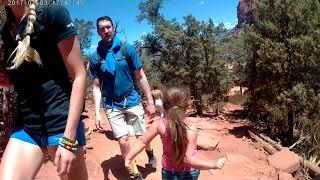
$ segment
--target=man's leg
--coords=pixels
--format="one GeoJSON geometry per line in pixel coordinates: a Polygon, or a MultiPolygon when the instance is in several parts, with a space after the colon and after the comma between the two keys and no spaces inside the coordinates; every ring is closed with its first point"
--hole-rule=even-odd
{"type": "Polygon", "coordinates": [[[125,160],[125,158],[128,152],[129,152],[130,146],[129,139],[128,135],[125,135],[119,138],[117,138],[120,148],[123,159],[125,160]]]}
{"type": "MultiPolygon", "coordinates": [[[[141,104],[139,105],[128,109],[126,114],[128,125],[132,126],[134,133],[135,134],[137,138],[146,132],[146,127],[144,119],[144,110],[141,104]]],[[[157,160],[155,156],[154,157],[153,149],[152,149],[150,144],[148,144],[145,149],[148,157],[148,161],[150,165],[154,168],[156,168],[157,160]]]]}
{"type": "MultiPolygon", "coordinates": [[[[125,160],[125,158],[130,149],[130,144],[128,135],[132,133],[125,120],[125,116],[124,111],[115,109],[112,111],[111,109],[106,111],[109,122],[115,138],[117,139],[123,159],[125,160]]],[[[135,161],[133,164],[133,172],[132,179],[138,180],[142,180],[142,176],[140,172],[138,170],[135,161]]]]}

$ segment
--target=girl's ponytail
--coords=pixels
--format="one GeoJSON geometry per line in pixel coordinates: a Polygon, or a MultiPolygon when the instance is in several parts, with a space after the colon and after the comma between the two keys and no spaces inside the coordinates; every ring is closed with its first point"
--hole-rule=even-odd
{"type": "Polygon", "coordinates": [[[186,126],[184,123],[185,115],[185,111],[186,111],[189,98],[189,95],[185,88],[175,87],[171,87],[166,89],[164,93],[164,108],[168,119],[171,137],[171,145],[173,150],[175,154],[175,160],[176,164],[179,164],[183,162],[187,148],[188,143],[187,138],[187,133],[186,126]]]}

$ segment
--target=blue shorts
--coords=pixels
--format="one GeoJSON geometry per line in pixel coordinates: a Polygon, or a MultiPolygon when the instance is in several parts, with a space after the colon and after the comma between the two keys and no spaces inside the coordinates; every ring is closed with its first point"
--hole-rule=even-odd
{"type": "Polygon", "coordinates": [[[162,180],[198,180],[198,178],[200,174],[200,170],[196,170],[188,172],[175,172],[169,171],[162,169],[162,180]]]}
{"type": "MultiPolygon", "coordinates": [[[[62,133],[50,136],[40,135],[36,135],[30,132],[23,129],[23,127],[16,127],[13,129],[13,133],[12,133],[10,138],[18,139],[19,140],[36,145],[41,146],[39,147],[48,146],[58,146],[59,144],[59,139],[65,135],[62,133]]],[[[84,146],[85,144],[85,139],[84,126],[82,121],[79,121],[78,127],[77,130],[77,135],[76,137],[78,141],[78,145],[80,146],[84,146]]]]}

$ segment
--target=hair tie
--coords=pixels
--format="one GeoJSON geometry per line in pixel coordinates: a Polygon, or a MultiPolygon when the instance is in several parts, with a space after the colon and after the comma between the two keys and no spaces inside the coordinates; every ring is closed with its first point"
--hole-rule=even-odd
{"type": "Polygon", "coordinates": [[[173,106],[172,109],[179,109],[179,107],[177,106],[173,106]]]}

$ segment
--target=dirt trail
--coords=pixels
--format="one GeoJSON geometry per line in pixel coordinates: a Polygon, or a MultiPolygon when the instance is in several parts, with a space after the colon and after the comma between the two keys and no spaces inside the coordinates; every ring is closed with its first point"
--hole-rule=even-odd
{"type": "MultiPolygon", "coordinates": [[[[215,170],[213,175],[205,170],[201,171],[200,179],[209,180],[213,179],[234,180],[273,180],[278,179],[276,170],[268,165],[266,152],[262,151],[258,144],[252,141],[248,136],[248,124],[246,120],[239,119],[235,118],[231,115],[233,111],[240,109],[242,107],[229,103],[224,107],[224,111],[221,116],[214,118],[194,118],[194,123],[198,124],[201,129],[200,138],[205,142],[212,142],[212,139],[222,138],[217,147],[212,151],[206,151],[200,150],[199,156],[202,158],[208,158],[212,159],[224,156],[228,158],[225,167],[221,170],[215,170]]],[[[94,148],[86,150],[86,161],[90,179],[96,180],[109,179],[129,179],[125,171],[118,144],[114,139],[109,124],[105,123],[106,133],[102,133],[94,132],[88,136],[88,145],[94,148]]],[[[161,165],[162,145],[159,135],[150,143],[155,150],[158,161],[157,169],[153,169],[145,165],[147,162],[147,157],[145,153],[141,153],[137,158],[139,169],[142,173],[144,178],[150,180],[156,180],[161,179],[161,165]]],[[[43,165],[36,179],[49,180],[58,179],[55,170],[50,162],[43,165]]],[[[94,127],[94,109],[91,101],[87,101],[86,106],[87,112],[83,114],[86,118],[84,120],[86,127],[94,127]]]]}

